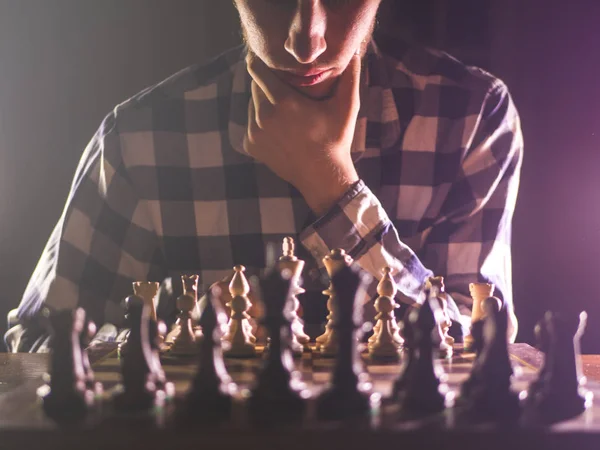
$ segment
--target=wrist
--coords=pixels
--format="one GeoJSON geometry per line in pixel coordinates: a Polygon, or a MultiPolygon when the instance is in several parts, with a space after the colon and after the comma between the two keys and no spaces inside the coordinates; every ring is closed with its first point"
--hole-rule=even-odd
{"type": "Polygon", "coordinates": [[[337,180],[325,186],[318,186],[316,190],[309,191],[303,195],[308,205],[315,214],[319,216],[324,214],[336,204],[340,201],[340,199],[360,180],[356,173],[352,176],[347,176],[337,180]]]}

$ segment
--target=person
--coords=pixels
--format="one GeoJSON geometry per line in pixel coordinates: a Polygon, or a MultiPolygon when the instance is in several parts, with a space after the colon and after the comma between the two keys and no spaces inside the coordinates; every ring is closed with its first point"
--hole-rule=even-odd
{"type": "Polygon", "coordinates": [[[322,284],[322,259],[332,248],[343,248],[365,270],[378,278],[384,265],[391,267],[404,303],[421,302],[425,280],[434,274],[444,276],[453,320],[460,321],[469,315],[469,282],[491,281],[510,307],[514,337],[517,327],[512,305],[510,233],[522,159],[522,139],[518,114],[504,82],[483,71],[463,64],[442,52],[415,46],[376,32],[377,15],[381,0],[234,0],[246,43],[205,64],[190,67],[119,105],[107,116],[81,157],[66,205],[28,285],[5,340],[12,351],[36,351],[44,340],[40,310],[84,307],[96,323],[118,323],[122,318],[121,300],[130,294],[133,280],[158,281],[185,273],[198,273],[205,288],[230,273],[233,266],[242,263],[251,275],[266,266],[265,247],[291,234],[307,263],[304,275],[305,287],[322,284]]]}

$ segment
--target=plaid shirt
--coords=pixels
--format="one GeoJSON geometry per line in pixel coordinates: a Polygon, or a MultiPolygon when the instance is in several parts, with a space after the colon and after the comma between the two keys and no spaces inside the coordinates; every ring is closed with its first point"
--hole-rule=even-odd
{"type": "Polygon", "coordinates": [[[19,319],[25,324],[45,305],[55,309],[83,306],[97,323],[120,321],[122,314],[120,302],[130,293],[133,280],[159,280],[184,273],[197,273],[204,288],[230,274],[233,266],[242,263],[252,275],[265,266],[265,248],[270,241],[279,246],[286,235],[296,236],[301,257],[306,260],[305,285],[321,284],[322,258],[333,248],[344,248],[360,266],[378,278],[384,265],[393,268],[403,302],[419,301],[425,279],[432,274],[445,276],[446,290],[465,312],[470,304],[469,282],[493,281],[499,294],[512,306],[510,235],[522,157],[522,140],[518,116],[504,83],[481,70],[465,66],[445,54],[408,46],[385,38],[373,43],[364,60],[367,75],[351,154],[361,180],[322,217],[314,217],[299,192],[244,152],[242,142],[246,130],[251,81],[244,63],[245,49],[237,48],[204,65],[189,68],[119,105],[107,116],[81,158],[63,213],[51,236],[18,308],[19,319]]]}

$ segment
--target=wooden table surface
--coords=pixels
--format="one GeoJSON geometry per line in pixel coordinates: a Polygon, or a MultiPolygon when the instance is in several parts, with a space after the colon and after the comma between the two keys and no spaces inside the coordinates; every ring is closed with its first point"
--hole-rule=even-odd
{"type": "MultiPolygon", "coordinates": [[[[323,427],[316,429],[291,428],[267,430],[245,429],[241,430],[221,429],[207,429],[186,431],[153,429],[141,424],[112,422],[110,426],[95,428],[59,427],[49,422],[39,426],[40,408],[34,391],[43,383],[42,376],[46,372],[47,354],[0,354],[0,449],[85,449],[96,448],[105,450],[142,448],[146,450],[180,448],[216,449],[235,448],[269,448],[274,450],[307,449],[313,450],[342,448],[346,450],[357,449],[363,450],[384,448],[421,449],[486,449],[530,450],[534,446],[540,449],[565,448],[571,450],[600,449],[600,355],[586,355],[582,357],[584,371],[596,396],[594,406],[579,418],[547,428],[524,428],[518,427],[507,429],[484,426],[469,428],[447,429],[412,427],[377,429],[341,426],[323,427]]],[[[510,353],[521,365],[539,368],[544,356],[526,344],[514,344],[510,353]]]]}

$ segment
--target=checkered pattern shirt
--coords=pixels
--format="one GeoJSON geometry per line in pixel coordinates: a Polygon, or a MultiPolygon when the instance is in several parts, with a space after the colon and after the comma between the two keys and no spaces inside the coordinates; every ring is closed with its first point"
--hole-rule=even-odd
{"type": "Polygon", "coordinates": [[[122,318],[121,300],[131,293],[133,280],[159,280],[184,273],[197,273],[204,288],[230,274],[234,265],[243,264],[251,274],[265,267],[265,247],[271,242],[280,247],[283,236],[296,236],[301,258],[306,259],[305,284],[322,283],[322,258],[333,248],[344,248],[362,268],[378,278],[384,265],[392,267],[403,302],[419,301],[425,279],[433,274],[445,276],[446,290],[461,308],[469,307],[468,283],[479,281],[494,282],[498,294],[512,305],[510,235],[522,157],[522,140],[518,116],[505,84],[484,71],[464,65],[445,54],[382,39],[372,45],[365,58],[366,77],[351,155],[361,179],[325,215],[315,217],[298,191],[244,152],[242,142],[246,131],[250,84],[242,48],[234,49],[208,63],[188,68],[118,106],[108,115],[83,153],[63,212],[28,285],[17,314],[25,325],[44,305],[58,309],[83,306],[98,324],[122,318]]]}

